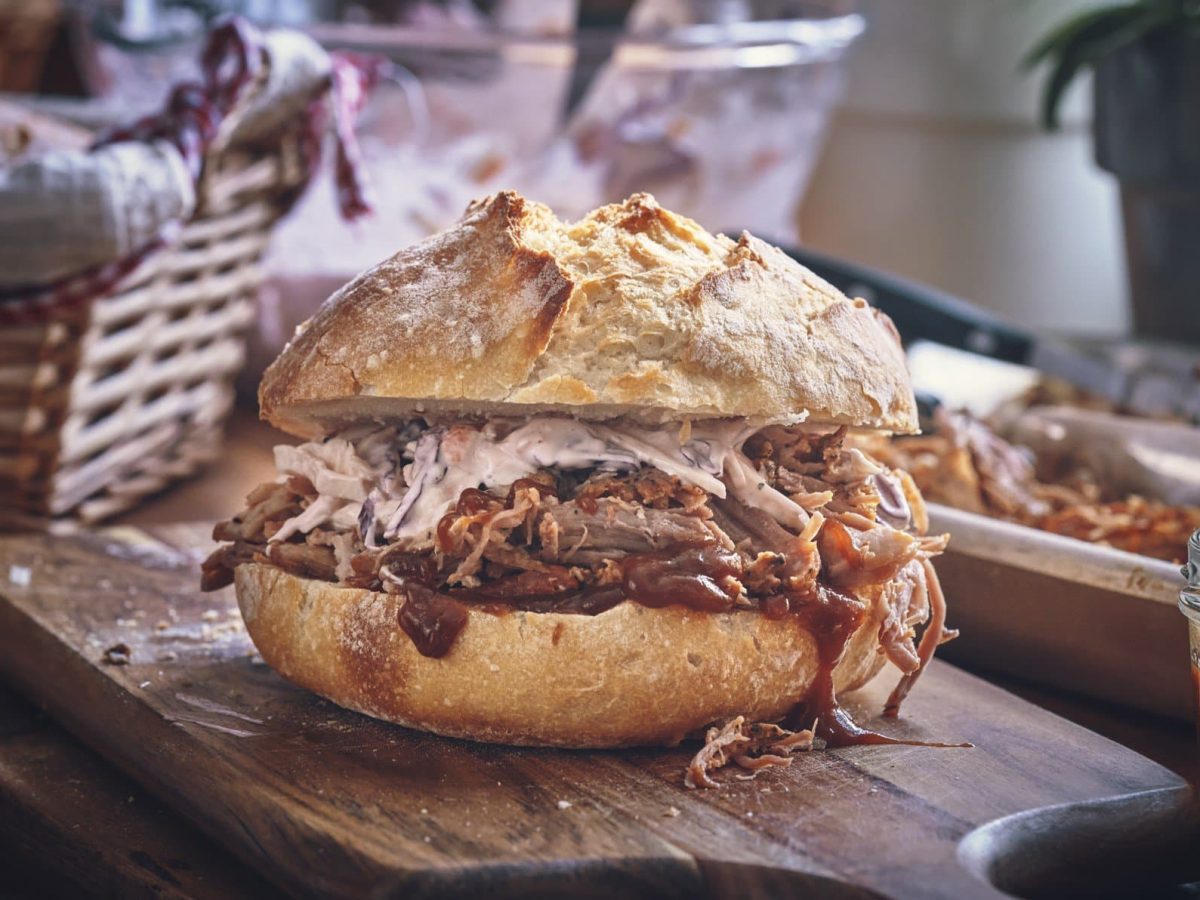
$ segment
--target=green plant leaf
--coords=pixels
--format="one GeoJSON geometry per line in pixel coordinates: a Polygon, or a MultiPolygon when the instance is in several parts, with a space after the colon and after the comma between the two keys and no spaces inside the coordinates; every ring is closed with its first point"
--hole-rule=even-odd
{"type": "Polygon", "coordinates": [[[1123,21],[1144,11],[1139,3],[1120,6],[1110,6],[1089,10],[1067,19],[1054,28],[1031,48],[1022,59],[1020,64],[1023,69],[1028,70],[1055,56],[1061,56],[1063,48],[1073,42],[1079,34],[1089,31],[1111,20],[1123,21]]]}
{"type": "Polygon", "coordinates": [[[1058,111],[1063,94],[1082,70],[1092,66],[1101,58],[1140,39],[1158,29],[1180,21],[1179,0],[1143,0],[1139,3],[1118,7],[1110,7],[1100,11],[1106,14],[1073,19],[1070,28],[1057,29],[1050,43],[1043,42],[1034,48],[1040,55],[1035,58],[1033,52],[1027,58],[1035,63],[1044,60],[1052,63],[1042,96],[1041,119],[1045,128],[1053,130],[1059,126],[1058,111]]]}

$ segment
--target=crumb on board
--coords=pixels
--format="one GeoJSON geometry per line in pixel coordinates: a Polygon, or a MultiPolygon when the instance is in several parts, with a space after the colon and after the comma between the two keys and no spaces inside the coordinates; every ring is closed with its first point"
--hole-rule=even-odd
{"type": "Polygon", "coordinates": [[[565,810],[570,808],[574,805],[569,801],[561,799],[557,801],[557,808],[560,810],[565,810]]]}
{"type": "Polygon", "coordinates": [[[109,647],[105,650],[102,658],[104,663],[110,665],[120,666],[129,664],[131,660],[131,649],[125,642],[119,642],[109,647]]]}
{"type": "Polygon", "coordinates": [[[664,816],[671,817],[677,817],[682,813],[677,807],[673,806],[669,806],[667,810],[665,811],[664,816]]]}

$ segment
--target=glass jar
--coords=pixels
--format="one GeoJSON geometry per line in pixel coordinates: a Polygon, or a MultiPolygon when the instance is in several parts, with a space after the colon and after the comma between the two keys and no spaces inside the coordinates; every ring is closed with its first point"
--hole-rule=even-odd
{"type": "Polygon", "coordinates": [[[1200,736],[1200,529],[1191,535],[1188,545],[1188,562],[1181,570],[1188,583],[1180,593],[1179,607],[1188,620],[1191,672],[1197,719],[1198,736],[1200,736]]]}

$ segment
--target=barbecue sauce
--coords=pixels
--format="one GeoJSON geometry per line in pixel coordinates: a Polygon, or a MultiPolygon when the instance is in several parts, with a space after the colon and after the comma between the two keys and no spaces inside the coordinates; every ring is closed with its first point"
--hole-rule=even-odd
{"type": "MultiPolygon", "coordinates": [[[[587,615],[599,615],[627,599],[653,608],[680,605],[707,612],[729,611],[735,600],[721,585],[723,578],[741,575],[741,557],[714,544],[674,546],[661,551],[631,555],[619,561],[623,576],[619,584],[554,589],[559,583],[554,575],[544,575],[541,585],[552,589],[513,593],[507,579],[474,588],[459,588],[440,591],[415,579],[432,577],[432,566],[423,570],[413,558],[398,560],[408,576],[403,587],[406,599],[399,613],[399,624],[423,656],[440,657],[447,653],[466,623],[470,606],[498,614],[515,611],[587,615]]],[[[815,638],[818,654],[818,670],[804,699],[787,715],[784,725],[795,730],[814,726],[815,735],[829,747],[896,744],[927,746],[967,746],[897,739],[857,725],[837,701],[833,674],[869,609],[861,602],[832,588],[819,584],[814,592],[771,595],[760,602],[760,613],[774,620],[793,615],[815,638]]]]}
{"type": "Polygon", "coordinates": [[[781,606],[804,624],[816,640],[818,655],[817,672],[804,700],[791,711],[785,720],[785,727],[796,729],[810,727],[815,719],[814,734],[831,747],[870,743],[892,743],[890,738],[858,727],[837,703],[832,674],[844,655],[850,640],[868,611],[862,603],[831,588],[819,586],[815,595],[803,597],[785,596],[774,604],[776,616],[781,606]]]}
{"type": "Polygon", "coordinates": [[[626,598],[620,586],[614,584],[571,589],[561,591],[532,593],[517,596],[501,597],[476,591],[457,590],[450,593],[454,596],[470,595],[470,599],[482,608],[494,614],[501,614],[515,610],[538,613],[555,613],[585,615],[597,615],[614,607],[626,598]]]}
{"type": "Polygon", "coordinates": [[[401,628],[412,640],[418,652],[427,657],[439,658],[446,654],[465,625],[468,617],[468,609],[464,603],[418,582],[411,581],[404,584],[405,600],[398,613],[398,621],[401,628]]]}
{"type": "Polygon", "coordinates": [[[436,546],[443,552],[451,552],[454,548],[454,542],[451,538],[450,531],[454,523],[463,516],[474,516],[506,509],[511,509],[515,501],[517,490],[534,488],[543,496],[559,496],[554,484],[531,477],[517,479],[510,487],[507,497],[503,499],[485,490],[477,488],[467,488],[462,491],[452,511],[443,516],[436,527],[436,546]]]}
{"type": "Polygon", "coordinates": [[[554,496],[560,500],[565,499],[559,492],[554,482],[544,481],[530,477],[525,477],[517,480],[511,484],[506,500],[506,504],[510,509],[515,501],[517,491],[521,489],[536,489],[541,497],[554,496]]]}
{"type": "Polygon", "coordinates": [[[460,495],[452,511],[443,516],[439,521],[435,533],[436,547],[443,552],[451,552],[454,548],[454,542],[449,534],[454,523],[463,516],[474,516],[489,512],[498,512],[506,507],[502,499],[484,490],[476,488],[466,488],[460,495]]]}
{"type": "MultiPolygon", "coordinates": [[[[438,578],[438,567],[432,556],[427,553],[418,553],[402,550],[394,549],[386,552],[379,560],[378,568],[381,570],[386,568],[394,578],[406,583],[412,581],[432,586],[438,578]]],[[[351,564],[357,572],[359,570],[358,557],[351,559],[351,564]]],[[[366,566],[369,556],[361,565],[366,566]]]]}
{"type": "Polygon", "coordinates": [[[564,584],[551,575],[544,576],[543,583],[547,589],[517,592],[506,590],[509,579],[488,583],[476,588],[449,590],[446,594],[481,606],[492,612],[521,611],[597,615],[628,599],[654,609],[676,604],[707,612],[729,611],[736,598],[723,585],[724,578],[741,575],[741,557],[714,544],[677,544],[660,551],[629,555],[616,561],[621,573],[620,583],[579,587],[574,583],[564,584]]]}
{"type": "Polygon", "coordinates": [[[648,607],[659,608],[671,605],[681,605],[707,612],[723,612],[731,609],[737,597],[723,585],[742,574],[741,557],[735,552],[726,550],[715,543],[675,545],[660,551],[631,555],[620,561],[623,591],[628,598],[648,607]]]}
{"type": "Polygon", "coordinates": [[[785,719],[785,727],[795,730],[812,726],[816,738],[823,740],[828,748],[862,745],[906,745],[940,747],[967,747],[971,744],[948,744],[899,739],[859,726],[837,701],[833,675],[851,640],[869,610],[862,603],[829,587],[819,585],[814,596],[783,597],[783,604],[776,601],[772,606],[775,618],[789,613],[800,619],[813,636],[818,649],[818,670],[805,698],[791,710],[785,719]],[[778,612],[782,605],[787,612],[778,612]]]}
{"type": "Polygon", "coordinates": [[[736,599],[722,584],[723,578],[741,575],[741,557],[714,544],[696,545],[677,545],[660,551],[630,555],[621,560],[622,582],[581,588],[547,574],[541,584],[550,589],[510,593],[504,579],[474,588],[458,588],[439,591],[434,587],[435,570],[431,562],[422,567],[416,554],[398,554],[388,566],[401,583],[406,599],[399,613],[399,624],[424,656],[439,657],[446,654],[467,621],[468,605],[496,614],[515,611],[593,615],[605,612],[626,599],[657,608],[676,604],[707,612],[728,611],[736,599]]]}

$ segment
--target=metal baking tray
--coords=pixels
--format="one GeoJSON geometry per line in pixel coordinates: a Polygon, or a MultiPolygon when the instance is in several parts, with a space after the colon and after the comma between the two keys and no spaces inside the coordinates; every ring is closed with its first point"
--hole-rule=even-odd
{"type": "Polygon", "coordinates": [[[1149,712],[1190,721],[1194,715],[1189,664],[1187,622],[1176,606],[1184,583],[1179,568],[1174,564],[930,503],[931,533],[950,532],[950,548],[934,562],[949,601],[949,625],[961,629],[961,636],[940,650],[938,656],[978,671],[1003,674],[1149,712]]]}

